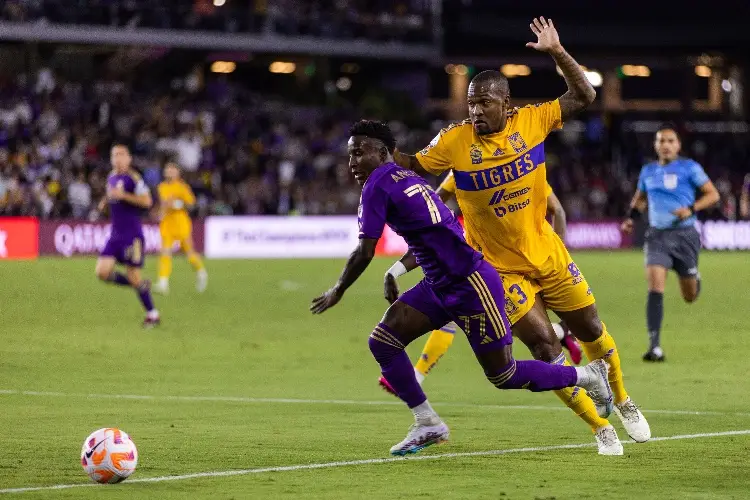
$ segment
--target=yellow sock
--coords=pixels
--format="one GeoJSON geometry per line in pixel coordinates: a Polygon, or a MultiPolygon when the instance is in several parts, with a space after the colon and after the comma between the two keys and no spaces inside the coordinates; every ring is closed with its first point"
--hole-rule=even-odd
{"type": "Polygon", "coordinates": [[[454,339],[456,326],[452,323],[439,330],[434,330],[430,335],[427,341],[420,357],[415,366],[417,371],[426,376],[439,360],[449,349],[454,339]]]}
{"type": "Polygon", "coordinates": [[[170,277],[172,270],[172,257],[165,255],[161,255],[159,261],[159,266],[158,275],[160,279],[163,278],[165,279],[170,277]]]}
{"type": "Polygon", "coordinates": [[[584,352],[589,360],[593,360],[602,358],[606,360],[610,366],[609,374],[608,378],[614,395],[614,402],[617,404],[621,403],[627,399],[628,395],[624,385],[619,354],[614,340],[608,333],[605,325],[603,323],[603,328],[602,335],[596,340],[592,342],[581,342],[584,352]]]}
{"type": "MultiPolygon", "coordinates": [[[[579,387],[569,387],[554,391],[564,404],[569,407],[572,411],[595,431],[601,427],[609,425],[608,420],[599,417],[594,403],[585,390],[579,387]]],[[[571,366],[567,359],[561,354],[561,358],[556,359],[553,363],[571,366]]]]}
{"type": "Polygon", "coordinates": [[[201,270],[205,268],[201,259],[197,253],[191,253],[187,255],[187,259],[190,264],[196,272],[201,270]]]}

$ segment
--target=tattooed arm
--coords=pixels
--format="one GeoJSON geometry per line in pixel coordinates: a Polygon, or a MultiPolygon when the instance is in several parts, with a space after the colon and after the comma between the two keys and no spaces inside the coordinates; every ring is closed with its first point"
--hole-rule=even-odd
{"type": "Polygon", "coordinates": [[[530,24],[531,29],[538,38],[538,42],[530,42],[526,46],[549,54],[553,58],[563,74],[568,90],[559,100],[561,111],[561,120],[564,122],[586,108],[594,101],[596,93],[593,87],[586,77],[582,68],[571,55],[566,52],[559,40],[558,33],[551,20],[541,17],[530,24]]]}

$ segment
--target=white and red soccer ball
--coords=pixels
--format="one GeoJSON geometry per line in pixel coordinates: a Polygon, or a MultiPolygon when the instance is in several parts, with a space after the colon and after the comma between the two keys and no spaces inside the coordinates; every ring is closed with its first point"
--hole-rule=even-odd
{"type": "Polygon", "coordinates": [[[103,428],[94,432],[84,441],[81,453],[81,463],[84,470],[93,481],[105,484],[110,484],[122,481],[129,477],[136,470],[138,459],[138,452],[135,444],[125,432],[115,428],[103,428]]]}

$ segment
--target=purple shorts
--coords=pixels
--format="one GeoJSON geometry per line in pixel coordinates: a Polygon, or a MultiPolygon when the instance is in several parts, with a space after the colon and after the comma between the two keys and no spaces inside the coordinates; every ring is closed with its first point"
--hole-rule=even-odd
{"type": "Polygon", "coordinates": [[[118,263],[131,267],[136,267],[141,268],[144,264],[144,252],[145,248],[143,234],[132,236],[113,236],[109,238],[100,254],[103,257],[114,257],[118,263]]]}
{"type": "Polygon", "coordinates": [[[482,261],[478,269],[462,281],[448,287],[434,288],[423,280],[415,286],[404,293],[399,300],[425,314],[432,322],[436,329],[454,320],[465,332],[474,352],[491,351],[512,343],[511,326],[505,313],[504,304],[504,289],[502,281],[496,270],[487,261],[482,261]]]}

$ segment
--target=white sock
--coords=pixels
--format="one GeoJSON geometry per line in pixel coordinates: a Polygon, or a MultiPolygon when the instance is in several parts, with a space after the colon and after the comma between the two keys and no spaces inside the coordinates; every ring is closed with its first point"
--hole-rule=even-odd
{"type": "Polygon", "coordinates": [[[154,310],[148,311],[147,315],[149,319],[155,319],[159,318],[159,313],[157,309],[152,309],[154,310]]]}
{"type": "Polygon", "coordinates": [[[427,425],[436,425],[442,422],[440,418],[431,406],[428,400],[425,400],[423,403],[411,409],[415,417],[415,421],[420,424],[427,425]]]}
{"type": "Polygon", "coordinates": [[[559,323],[553,323],[552,326],[558,339],[558,340],[562,340],[564,338],[565,334],[564,330],[563,329],[559,323]]]}
{"type": "Polygon", "coordinates": [[[425,375],[420,372],[415,368],[416,369],[414,369],[417,382],[421,385],[420,386],[422,385],[425,378],[425,375]]]}
{"type": "Polygon", "coordinates": [[[169,283],[169,278],[165,278],[163,277],[159,279],[159,285],[162,287],[167,287],[169,283]]]}

